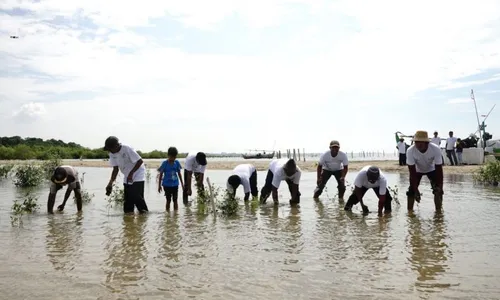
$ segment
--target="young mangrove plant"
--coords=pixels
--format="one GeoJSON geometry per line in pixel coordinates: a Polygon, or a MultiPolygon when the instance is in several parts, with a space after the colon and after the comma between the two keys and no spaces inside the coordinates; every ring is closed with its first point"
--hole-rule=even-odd
{"type": "Polygon", "coordinates": [[[53,174],[54,170],[61,165],[62,165],[62,161],[59,157],[58,155],[50,155],[50,158],[47,160],[43,161],[43,164],[42,162],[41,167],[43,170],[47,179],[50,179],[53,174]]]}
{"type": "Polygon", "coordinates": [[[108,205],[107,203],[108,208],[115,207],[121,205],[123,205],[124,201],[124,187],[115,183],[113,186],[111,194],[107,197],[107,199],[108,205]]]}
{"type": "Polygon", "coordinates": [[[478,171],[477,171],[473,174],[473,178],[475,183],[491,185],[495,186],[499,186],[498,185],[500,181],[500,161],[491,161],[480,167],[478,171]]]}
{"type": "MultiPolygon", "coordinates": [[[[82,201],[83,204],[87,203],[91,202],[91,201],[95,196],[95,194],[87,192],[85,189],[81,189],[82,201]]],[[[76,203],[76,197],[73,193],[73,198],[76,203]]]]}
{"type": "Polygon", "coordinates": [[[11,208],[12,214],[10,218],[13,225],[17,223],[18,224],[22,224],[22,216],[26,214],[31,214],[39,209],[38,199],[35,195],[28,191],[23,197],[23,201],[15,200],[11,208]]]}
{"type": "Polygon", "coordinates": [[[239,200],[241,200],[237,197],[233,197],[233,196],[230,192],[226,190],[224,193],[222,200],[217,203],[217,208],[220,214],[224,216],[232,216],[237,215],[237,214],[239,210],[239,200]]]}
{"type": "Polygon", "coordinates": [[[0,165],[0,180],[2,179],[6,179],[9,175],[14,166],[15,165],[10,164],[6,164],[4,165],[0,165]]]}
{"type": "Polygon", "coordinates": [[[18,187],[33,187],[37,186],[42,183],[46,179],[45,174],[46,175],[45,171],[41,166],[33,164],[26,164],[24,165],[20,165],[16,166],[13,170],[13,183],[18,187]]]}

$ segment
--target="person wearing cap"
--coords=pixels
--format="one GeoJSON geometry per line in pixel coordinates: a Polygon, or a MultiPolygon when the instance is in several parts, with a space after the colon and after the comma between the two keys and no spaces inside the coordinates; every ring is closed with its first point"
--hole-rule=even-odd
{"type": "Polygon", "coordinates": [[[77,211],[80,212],[82,211],[82,203],[81,184],[79,179],[78,172],[72,166],[64,165],[56,168],[51,178],[50,190],[48,198],[47,209],[49,214],[53,214],[53,208],[55,203],[56,195],[59,190],[63,188],[63,186],[67,185],[67,189],[62,204],[57,207],[58,211],[63,211],[66,203],[70,196],[72,191],[74,192],[76,200],[77,207],[77,211]]]}
{"type": "Polygon", "coordinates": [[[241,164],[233,168],[232,175],[228,177],[226,185],[227,189],[233,197],[235,197],[236,191],[240,184],[243,186],[244,194],[244,201],[248,201],[251,193],[253,197],[258,197],[257,176],[257,172],[255,167],[251,164],[241,164]]]}
{"type": "Polygon", "coordinates": [[[186,206],[188,203],[188,197],[192,195],[191,183],[193,174],[195,178],[197,190],[199,194],[204,191],[204,174],[206,169],[207,163],[206,156],[204,152],[189,152],[185,159],[184,176],[185,183],[185,187],[183,191],[183,202],[186,206]]]}
{"type": "Polygon", "coordinates": [[[265,180],[265,184],[261,190],[260,203],[263,204],[266,202],[268,197],[272,194],[273,201],[275,205],[279,204],[278,197],[278,191],[281,181],[285,181],[287,183],[291,196],[290,205],[295,205],[300,203],[300,198],[301,194],[299,190],[299,185],[301,177],[301,169],[296,164],[294,159],[283,158],[285,159],[275,159],[271,161],[265,180]]]}
{"type": "Polygon", "coordinates": [[[436,211],[441,210],[442,206],[443,184],[443,160],[440,148],[436,145],[430,142],[427,131],[417,131],[415,134],[413,139],[414,143],[407,151],[407,163],[409,171],[410,183],[407,193],[407,210],[412,212],[415,201],[420,202],[420,198],[419,185],[422,177],[425,175],[430,181],[434,196],[434,200],[436,211]]]}
{"type": "Polygon", "coordinates": [[[379,200],[378,203],[378,215],[381,217],[383,210],[385,214],[392,212],[392,205],[391,207],[392,198],[387,187],[387,179],[377,166],[366,166],[355,176],[354,186],[354,190],[343,209],[347,211],[351,211],[352,207],[358,203],[361,203],[364,215],[369,213],[368,207],[363,202],[363,198],[368,189],[373,189],[379,200]]]}
{"type": "Polygon", "coordinates": [[[106,138],[104,150],[109,152],[109,162],[113,169],[111,176],[111,178],[106,187],[106,195],[109,196],[111,194],[114,181],[115,181],[119,171],[124,175],[124,200],[123,209],[125,214],[133,214],[136,207],[140,213],[144,213],[148,212],[148,208],[144,198],[145,167],[142,159],[138,153],[130,146],[120,143],[117,137],[113,136],[106,138]]]}
{"type": "Polygon", "coordinates": [[[317,186],[314,192],[313,198],[316,199],[321,195],[325,187],[331,176],[334,176],[337,182],[337,186],[339,199],[343,199],[346,188],[345,185],[345,177],[348,171],[348,157],[344,152],[339,150],[340,146],[339,142],[335,140],[330,142],[330,150],[325,152],[320,156],[317,168],[317,186]]]}

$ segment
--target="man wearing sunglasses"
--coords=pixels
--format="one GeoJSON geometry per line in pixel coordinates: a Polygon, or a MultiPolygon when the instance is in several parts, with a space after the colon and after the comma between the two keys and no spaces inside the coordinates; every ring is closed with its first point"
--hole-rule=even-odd
{"type": "Polygon", "coordinates": [[[363,198],[368,189],[373,189],[373,190],[379,199],[378,204],[378,215],[381,216],[383,209],[386,214],[391,212],[392,208],[391,206],[392,198],[387,188],[387,179],[377,166],[365,166],[357,175],[354,182],[355,187],[344,208],[346,211],[350,211],[354,205],[355,205],[359,202],[361,205],[363,210],[363,214],[368,214],[369,212],[368,207],[363,202],[363,198]]]}

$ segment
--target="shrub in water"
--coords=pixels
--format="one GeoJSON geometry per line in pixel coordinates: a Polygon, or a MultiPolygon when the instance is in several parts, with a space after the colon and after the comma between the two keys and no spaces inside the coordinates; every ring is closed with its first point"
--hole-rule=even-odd
{"type": "Polygon", "coordinates": [[[50,155],[50,158],[47,160],[43,161],[42,165],[41,163],[41,168],[43,169],[45,173],[45,176],[48,180],[52,176],[55,169],[61,165],[62,165],[62,160],[56,155],[50,155]]]}
{"type": "Polygon", "coordinates": [[[44,181],[46,175],[44,170],[41,166],[32,164],[25,165],[20,165],[15,167],[13,171],[14,171],[14,176],[13,181],[16,186],[21,187],[33,187],[37,186],[44,181]]]}
{"type": "Polygon", "coordinates": [[[29,192],[27,192],[24,197],[23,201],[15,200],[15,201],[11,208],[12,212],[11,219],[11,223],[13,224],[17,222],[17,223],[22,224],[22,216],[25,214],[29,214],[33,213],[39,209],[38,200],[38,198],[34,195],[29,192]]]}
{"type": "Polygon", "coordinates": [[[113,184],[113,186],[111,194],[107,197],[108,207],[114,207],[118,205],[122,205],[124,202],[124,187],[117,184],[113,184]]]}
{"type": "Polygon", "coordinates": [[[490,184],[494,186],[498,186],[498,184],[500,181],[500,161],[491,161],[493,162],[489,162],[483,166],[480,167],[478,171],[473,174],[474,181],[477,183],[486,184],[490,184]]]}
{"type": "Polygon", "coordinates": [[[10,164],[5,164],[7,165],[0,165],[0,179],[4,179],[8,177],[10,173],[14,166],[10,164]]]}
{"type": "MultiPolygon", "coordinates": [[[[81,191],[82,199],[82,203],[87,203],[91,202],[91,201],[95,196],[96,195],[92,193],[92,194],[83,189],[81,191]]],[[[73,198],[76,203],[76,197],[73,193],[73,198]]]]}
{"type": "Polygon", "coordinates": [[[239,202],[240,198],[234,197],[226,190],[223,197],[222,201],[221,201],[217,203],[217,207],[220,213],[225,216],[232,216],[237,214],[239,209],[239,202]]]}

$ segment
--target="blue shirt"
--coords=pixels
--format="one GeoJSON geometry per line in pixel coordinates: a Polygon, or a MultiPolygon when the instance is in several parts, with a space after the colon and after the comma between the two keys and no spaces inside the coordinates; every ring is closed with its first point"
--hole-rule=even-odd
{"type": "Polygon", "coordinates": [[[159,171],[163,173],[163,176],[162,185],[168,187],[174,187],[179,186],[179,181],[178,174],[177,174],[182,168],[180,162],[176,159],[172,165],[167,159],[161,165],[159,169],[159,171]]]}

